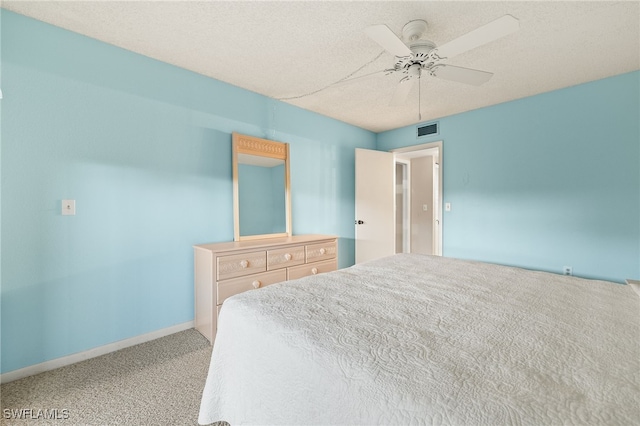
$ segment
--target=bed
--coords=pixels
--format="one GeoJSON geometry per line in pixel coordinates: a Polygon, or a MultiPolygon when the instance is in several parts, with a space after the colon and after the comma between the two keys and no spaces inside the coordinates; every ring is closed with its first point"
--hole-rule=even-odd
{"type": "Polygon", "coordinates": [[[225,420],[232,425],[247,424],[381,424],[390,425],[431,424],[475,425],[639,424],[640,420],[640,297],[630,286],[458,259],[412,254],[401,254],[325,274],[296,280],[241,294],[226,300],[220,313],[218,330],[199,414],[200,425],[225,420]]]}

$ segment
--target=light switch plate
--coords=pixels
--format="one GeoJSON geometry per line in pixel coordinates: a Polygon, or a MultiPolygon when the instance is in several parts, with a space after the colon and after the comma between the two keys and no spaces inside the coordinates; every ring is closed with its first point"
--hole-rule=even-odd
{"type": "Polygon", "coordinates": [[[445,203],[445,211],[451,211],[451,203],[445,203]]]}
{"type": "Polygon", "coordinates": [[[76,215],[75,200],[70,200],[66,199],[68,200],[62,200],[62,204],[61,211],[62,215],[76,215]]]}

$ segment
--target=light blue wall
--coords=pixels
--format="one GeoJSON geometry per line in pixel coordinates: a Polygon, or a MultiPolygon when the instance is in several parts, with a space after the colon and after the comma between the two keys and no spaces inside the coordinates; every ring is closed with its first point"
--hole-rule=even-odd
{"type": "Polygon", "coordinates": [[[354,148],[375,148],[375,134],[310,112],[3,10],[1,16],[2,129],[1,184],[2,256],[1,269],[1,372],[10,371],[192,320],[193,316],[193,244],[233,240],[231,137],[232,131],[291,143],[293,233],[325,233],[340,236],[340,267],[348,266],[354,262],[354,148]],[[61,199],[76,199],[77,216],[61,216],[61,199]]]}
{"type": "Polygon", "coordinates": [[[240,210],[239,216],[241,236],[250,235],[258,235],[282,233],[286,233],[285,170],[284,164],[273,167],[267,167],[244,164],[238,164],[238,195],[240,210]]]}
{"type": "MultiPolygon", "coordinates": [[[[286,183],[285,165],[283,164],[279,166],[270,168],[270,175],[268,180],[271,184],[268,193],[271,194],[270,206],[269,208],[271,216],[271,225],[272,223],[271,233],[279,233],[286,232],[286,216],[287,212],[286,203],[286,191],[284,190],[286,183]]],[[[255,209],[259,211],[260,209],[255,209]]]]}
{"type": "Polygon", "coordinates": [[[443,213],[443,255],[466,258],[560,272],[565,265],[573,267],[574,275],[619,281],[640,276],[640,71],[623,75],[440,119],[440,135],[416,141],[415,125],[378,134],[378,149],[385,150],[443,139],[444,163],[444,199],[452,205],[452,211],[443,213]]]}

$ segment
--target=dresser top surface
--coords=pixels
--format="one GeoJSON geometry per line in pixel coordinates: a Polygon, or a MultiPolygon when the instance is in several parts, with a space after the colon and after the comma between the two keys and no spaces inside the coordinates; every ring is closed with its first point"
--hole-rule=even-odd
{"type": "Polygon", "coordinates": [[[274,247],[292,244],[299,244],[312,243],[329,240],[335,240],[337,236],[309,234],[311,235],[297,235],[288,237],[270,238],[251,240],[202,244],[192,246],[196,249],[200,249],[217,252],[259,248],[265,248],[274,247]]]}

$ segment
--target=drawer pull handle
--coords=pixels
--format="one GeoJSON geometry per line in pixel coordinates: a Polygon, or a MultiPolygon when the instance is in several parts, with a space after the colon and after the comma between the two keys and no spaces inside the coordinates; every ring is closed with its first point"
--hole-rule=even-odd
{"type": "Polygon", "coordinates": [[[292,259],[292,255],[288,253],[287,252],[284,256],[284,257],[286,261],[290,261],[292,259]]]}
{"type": "Polygon", "coordinates": [[[247,268],[249,264],[250,263],[246,260],[242,260],[240,263],[240,266],[243,268],[247,268]]]}
{"type": "Polygon", "coordinates": [[[323,255],[326,253],[326,249],[324,248],[320,248],[319,252],[322,256],[323,255]]]}
{"type": "Polygon", "coordinates": [[[314,275],[318,273],[318,269],[315,267],[311,269],[312,274],[314,274],[314,275]]]}
{"type": "Polygon", "coordinates": [[[255,288],[253,289],[257,289],[261,286],[261,282],[257,280],[256,280],[252,282],[252,286],[255,288]]]}

